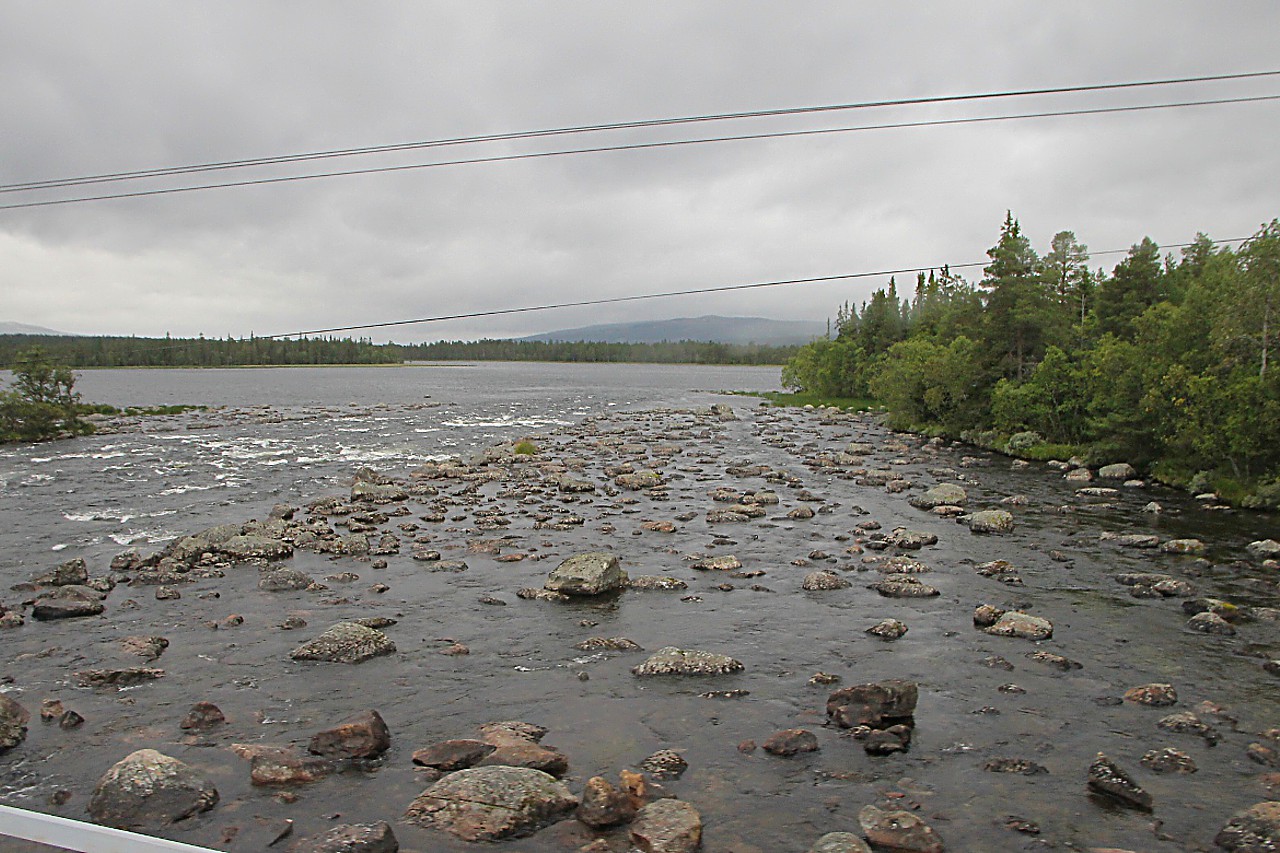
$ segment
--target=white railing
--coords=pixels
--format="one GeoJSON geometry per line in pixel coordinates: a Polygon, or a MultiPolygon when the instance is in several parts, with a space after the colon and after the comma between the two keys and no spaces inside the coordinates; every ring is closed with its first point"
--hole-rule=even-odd
{"type": "Polygon", "coordinates": [[[0,805],[0,848],[5,837],[34,842],[79,853],[218,853],[206,848],[69,819],[0,805]]]}

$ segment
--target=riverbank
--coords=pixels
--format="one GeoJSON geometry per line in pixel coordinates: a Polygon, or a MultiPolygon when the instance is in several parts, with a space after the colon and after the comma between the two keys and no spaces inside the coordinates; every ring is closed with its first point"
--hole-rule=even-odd
{"type": "MultiPolygon", "coordinates": [[[[127,558],[107,548],[63,551],[6,580],[4,649],[0,672],[4,693],[31,712],[25,739],[1,756],[0,799],[11,805],[84,818],[100,776],[129,753],[146,747],[183,761],[219,792],[216,806],[151,832],[227,850],[259,849],[287,829],[298,839],[340,824],[389,822],[404,849],[473,850],[435,820],[404,817],[438,774],[413,755],[447,741],[467,740],[520,754],[559,775],[574,799],[640,773],[697,812],[704,850],[804,850],[832,830],[864,835],[863,806],[917,814],[951,850],[1020,849],[1031,842],[1150,851],[1208,848],[1233,813],[1275,796],[1270,757],[1277,632],[1276,566],[1248,548],[1272,522],[1218,512],[1158,488],[1069,481],[1044,466],[1011,467],[1001,456],[887,430],[874,415],[739,405],[619,412],[528,430],[534,454],[506,442],[453,462],[429,458],[404,469],[369,471],[352,461],[345,487],[260,495],[227,524],[203,531],[166,517],[178,537],[127,558]],[[624,589],[563,600],[546,586],[562,561],[587,551],[614,555],[631,581],[624,589]],[[372,756],[307,755],[317,735],[370,710],[386,723],[390,743],[372,756]],[[915,685],[915,707],[864,721],[830,703],[841,689],[896,680],[915,685]],[[296,654],[337,624],[363,621],[380,653],[358,663],[315,661],[296,654]],[[1154,813],[1089,798],[1088,778],[1100,751],[1153,798],[1154,813]],[[650,656],[669,646],[732,658],[712,675],[640,676],[650,656]],[[1037,641],[979,628],[996,611],[1026,614],[1051,626],[1037,641]],[[35,617],[36,600],[98,603],[102,613],[47,621],[35,617]],[[493,723],[515,720],[548,730],[495,745],[493,723]],[[88,583],[52,584],[44,576],[83,555],[88,583]],[[182,728],[197,700],[215,704],[226,721],[182,728]],[[1171,683],[1175,705],[1154,708],[1135,687],[1171,683]],[[84,720],[37,719],[47,699],[84,720]],[[931,490],[944,483],[961,488],[929,510],[931,490]]],[[[504,845],[504,850],[628,849],[635,823],[602,827],[570,817],[504,845]]],[[[171,444],[196,439],[183,423],[281,422],[289,413],[261,409],[175,416],[171,444]]],[[[416,409],[425,429],[454,415],[416,409]]]]}

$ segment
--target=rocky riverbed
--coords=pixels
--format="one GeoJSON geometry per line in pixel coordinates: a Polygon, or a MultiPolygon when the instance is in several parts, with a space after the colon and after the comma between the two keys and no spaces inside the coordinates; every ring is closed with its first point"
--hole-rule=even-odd
{"type": "Polygon", "coordinates": [[[1280,601],[1274,521],[1146,487],[1130,470],[1031,465],[886,430],[873,415],[723,405],[602,415],[462,458],[430,460],[401,471],[352,466],[346,486],[284,505],[264,496],[253,518],[184,533],[161,547],[81,559],[67,553],[0,592],[0,802],[230,850],[466,850],[497,839],[509,850],[781,851],[944,850],[1268,850],[1280,845],[1280,601]]]}

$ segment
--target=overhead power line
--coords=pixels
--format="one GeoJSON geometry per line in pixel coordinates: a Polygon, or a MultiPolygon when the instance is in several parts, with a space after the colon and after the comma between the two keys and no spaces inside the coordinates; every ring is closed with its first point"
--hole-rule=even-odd
{"type": "MultiPolygon", "coordinates": [[[[943,269],[953,270],[988,266],[992,262],[988,260],[958,264],[942,264],[767,281],[583,300],[443,315],[419,318],[325,328],[260,336],[261,340],[312,336],[342,332],[397,327],[466,319],[474,319],[561,309],[625,303],[666,298],[823,283],[928,272],[943,269]]],[[[1128,253],[1131,249],[1116,249],[1088,253],[1090,257],[1128,253]]],[[[1231,238],[1209,241],[1215,244],[1242,242],[1250,238],[1231,238]]],[[[1174,249],[1195,245],[1189,242],[1165,245],[1161,249],[1174,249]]]]}
{"type": "Polygon", "coordinates": [[[1252,103],[1280,100],[1280,94],[1210,99],[1167,103],[1038,112],[1005,115],[929,120],[815,129],[765,132],[678,140],[669,140],[465,158],[442,161],[340,170],[318,173],[282,176],[58,199],[0,205],[0,211],[55,206],[90,202],[176,194],[208,190],[288,183],[330,178],[537,159],[599,153],[659,149],[679,146],[813,136],[881,130],[934,127],[1057,117],[1110,114],[1219,105],[1252,103]]]}
{"type": "Polygon", "coordinates": [[[1124,82],[920,97],[671,117],[488,134],[299,153],[63,178],[0,185],[0,192],[27,191],[260,166],[487,142],[521,140],[566,135],[757,118],[806,115],[884,107],[909,106],[1048,95],[1139,89],[1196,83],[1231,81],[1280,76],[1280,70],[1124,82]]]}

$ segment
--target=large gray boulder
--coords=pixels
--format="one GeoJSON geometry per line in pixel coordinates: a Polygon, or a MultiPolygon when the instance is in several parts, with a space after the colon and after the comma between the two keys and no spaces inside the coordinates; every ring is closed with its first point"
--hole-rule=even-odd
{"type": "Polygon", "coordinates": [[[587,596],[601,594],[622,588],[627,583],[627,574],[621,570],[616,556],[606,552],[591,552],[572,556],[563,561],[550,575],[544,585],[545,589],[569,595],[587,596]]]}
{"type": "Polygon", "coordinates": [[[1137,472],[1132,465],[1125,463],[1116,463],[1103,466],[1098,470],[1097,475],[1100,479],[1125,480],[1129,480],[1133,479],[1137,476],[1137,472]]]}
{"type": "Polygon", "coordinates": [[[932,509],[938,506],[963,506],[967,501],[967,493],[962,487],[956,484],[940,484],[928,490],[923,494],[912,497],[909,501],[911,505],[921,509],[932,509]]]}
{"type": "Polygon", "coordinates": [[[1249,543],[1246,547],[1247,551],[1253,559],[1259,560],[1270,559],[1280,559],[1280,543],[1273,539],[1259,540],[1249,543]]]}
{"type": "Polygon", "coordinates": [[[446,831],[466,841],[495,841],[509,837],[528,835],[575,809],[579,802],[564,784],[542,771],[506,766],[489,766],[461,770],[448,775],[428,788],[411,803],[405,815],[406,820],[417,825],[446,831]]]}
{"type": "Polygon", "coordinates": [[[264,559],[271,560],[282,559],[292,556],[293,548],[289,543],[260,533],[254,533],[234,536],[214,546],[215,552],[232,560],[243,561],[253,559],[264,559]]]}
{"type": "Polygon", "coordinates": [[[216,788],[191,767],[180,761],[151,749],[142,749],[131,754],[113,766],[101,777],[92,794],[88,809],[93,822],[122,829],[139,828],[161,828],[212,808],[220,799],[216,788]]]}
{"type": "Polygon", "coordinates": [[[293,660],[303,660],[348,663],[359,663],[381,655],[391,654],[397,651],[395,644],[380,631],[352,622],[342,622],[333,626],[314,639],[294,650],[290,655],[293,660]]]}
{"type": "Polygon", "coordinates": [[[693,853],[701,846],[702,822],[699,812],[689,803],[674,799],[659,799],[641,808],[630,827],[630,839],[635,848],[646,853],[693,853]]]}
{"type": "Polygon", "coordinates": [[[1012,515],[1004,510],[986,510],[971,514],[966,518],[971,533],[980,534],[1002,534],[1011,532],[1014,527],[1014,520],[1012,515]]]}

